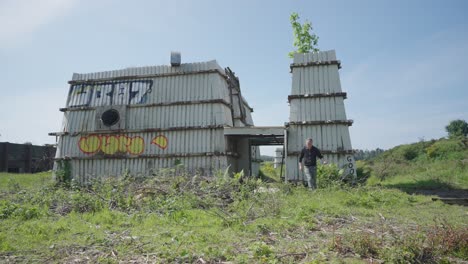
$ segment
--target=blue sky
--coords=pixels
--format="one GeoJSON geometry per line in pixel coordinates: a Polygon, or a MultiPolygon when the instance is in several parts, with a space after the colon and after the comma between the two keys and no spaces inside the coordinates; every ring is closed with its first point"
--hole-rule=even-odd
{"type": "Polygon", "coordinates": [[[290,12],[298,12],[302,19],[310,19],[319,38],[319,49],[324,50],[335,49],[343,67],[340,71],[343,90],[349,93],[346,103],[347,117],[356,121],[350,129],[353,147],[361,149],[388,148],[396,145],[446,136],[444,126],[452,119],[468,119],[468,1],[288,1],[284,0],[266,1],[243,0],[231,1],[173,1],[47,0],[0,0],[0,141],[41,144],[55,142],[55,138],[47,136],[47,132],[58,131],[62,120],[62,113],[57,110],[64,106],[68,89],[67,82],[74,72],[91,72],[137,66],[168,64],[170,50],[181,51],[183,62],[207,61],[215,58],[221,66],[233,69],[240,78],[243,94],[254,108],[254,120],[257,125],[281,125],[288,120],[289,110],[286,99],[290,92],[291,78],[287,53],[292,50],[292,32],[289,22],[290,12]]]}

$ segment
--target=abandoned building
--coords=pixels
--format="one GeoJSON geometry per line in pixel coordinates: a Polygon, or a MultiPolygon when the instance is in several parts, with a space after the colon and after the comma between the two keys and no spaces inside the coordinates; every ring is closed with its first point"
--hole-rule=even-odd
{"type": "Polygon", "coordinates": [[[53,161],[55,154],[55,147],[51,145],[40,146],[29,144],[18,144],[6,142],[0,142],[0,172],[23,173],[32,173],[51,170],[53,167],[53,161]]]}
{"type": "MultiPolygon", "coordinates": [[[[281,145],[285,151],[281,151],[281,164],[286,166],[285,180],[301,180],[302,176],[297,168],[298,154],[305,138],[312,137],[328,160],[346,168],[345,174],[355,175],[354,162],[348,128],[352,122],[346,118],[343,100],[347,96],[341,90],[338,72],[341,63],[336,60],[334,50],[310,54],[296,54],[292,66],[293,84],[289,98],[290,108],[290,120],[284,125],[265,127],[255,126],[251,114],[253,110],[242,95],[239,80],[229,68],[223,69],[214,61],[182,64],[179,52],[171,54],[171,65],[130,68],[112,71],[83,74],[73,74],[65,108],[60,109],[64,114],[63,125],[59,132],[49,133],[58,138],[55,169],[59,169],[65,161],[71,166],[70,176],[81,182],[88,182],[94,178],[122,175],[125,171],[135,175],[149,175],[163,168],[171,168],[181,163],[188,172],[210,175],[218,170],[243,171],[248,175],[257,175],[260,163],[259,145],[281,145]]],[[[278,120],[279,125],[285,121],[278,120]]]]}

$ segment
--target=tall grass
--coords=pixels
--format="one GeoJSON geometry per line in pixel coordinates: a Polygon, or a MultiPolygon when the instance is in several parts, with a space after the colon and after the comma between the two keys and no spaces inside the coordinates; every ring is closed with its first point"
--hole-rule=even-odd
{"type": "MultiPolygon", "coordinates": [[[[212,262],[231,261],[237,263],[281,263],[337,261],[343,258],[358,261],[373,258],[394,262],[437,261],[447,258],[466,259],[466,239],[465,208],[430,201],[429,197],[407,194],[398,190],[373,186],[352,188],[345,185],[328,185],[312,193],[303,187],[242,177],[228,177],[221,172],[214,177],[181,175],[174,177],[155,176],[147,178],[135,178],[128,175],[119,179],[111,178],[94,182],[92,186],[84,187],[74,184],[65,188],[52,183],[50,174],[31,175],[15,178],[15,175],[1,175],[9,179],[1,181],[0,219],[0,259],[21,262],[132,262],[212,262]],[[410,252],[402,258],[390,252],[410,252]],[[442,238],[451,233],[454,239],[447,241],[442,238]],[[411,240],[412,236],[422,238],[416,241],[411,240]]],[[[268,171],[270,165],[264,165],[264,172],[268,171]]]]}

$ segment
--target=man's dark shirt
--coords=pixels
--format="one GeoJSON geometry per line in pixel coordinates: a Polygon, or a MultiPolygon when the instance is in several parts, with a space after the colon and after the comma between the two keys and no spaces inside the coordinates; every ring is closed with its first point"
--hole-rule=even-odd
{"type": "Polygon", "coordinates": [[[304,165],[307,166],[316,166],[316,160],[318,156],[321,160],[323,157],[321,153],[320,153],[319,149],[314,146],[313,145],[311,149],[307,149],[305,146],[302,150],[299,158],[299,162],[301,163],[303,158],[304,158],[304,165]]]}

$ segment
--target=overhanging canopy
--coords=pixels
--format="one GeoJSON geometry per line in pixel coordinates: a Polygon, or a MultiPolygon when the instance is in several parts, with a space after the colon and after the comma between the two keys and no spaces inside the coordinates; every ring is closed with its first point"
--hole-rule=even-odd
{"type": "Polygon", "coordinates": [[[254,126],[250,127],[224,127],[224,135],[226,136],[233,137],[246,138],[250,140],[250,144],[255,146],[264,145],[283,145],[284,143],[285,127],[279,126],[265,126],[263,127],[254,126]]]}

